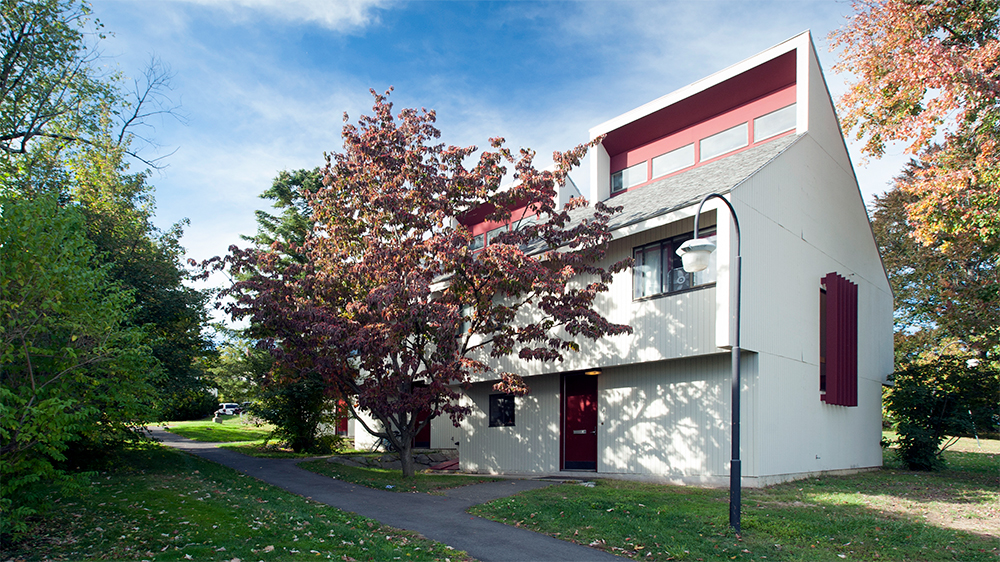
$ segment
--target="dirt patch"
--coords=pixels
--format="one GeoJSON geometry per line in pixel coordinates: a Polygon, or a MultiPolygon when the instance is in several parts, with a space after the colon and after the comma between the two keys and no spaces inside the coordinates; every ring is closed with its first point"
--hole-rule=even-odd
{"type": "Polygon", "coordinates": [[[969,532],[989,537],[1000,537],[1000,501],[949,501],[948,499],[928,500],[924,497],[918,499],[905,497],[880,495],[876,496],[861,494],[862,499],[868,507],[890,515],[939,527],[969,532]]]}

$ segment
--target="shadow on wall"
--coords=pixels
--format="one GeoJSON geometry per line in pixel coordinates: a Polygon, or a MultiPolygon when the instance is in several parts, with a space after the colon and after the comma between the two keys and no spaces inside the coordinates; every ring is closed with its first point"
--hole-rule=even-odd
{"type": "Polygon", "coordinates": [[[610,370],[602,376],[600,395],[601,450],[600,457],[600,472],[661,475],[670,477],[719,476],[727,473],[729,444],[729,356],[725,354],[651,363],[610,370]]]}

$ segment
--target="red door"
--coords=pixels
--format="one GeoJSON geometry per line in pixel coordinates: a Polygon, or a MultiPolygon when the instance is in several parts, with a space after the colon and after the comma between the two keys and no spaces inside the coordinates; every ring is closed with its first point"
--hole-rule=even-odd
{"type": "Polygon", "coordinates": [[[584,375],[571,375],[564,377],[563,428],[563,470],[596,470],[597,450],[597,377],[584,375]]]}
{"type": "MultiPolygon", "coordinates": [[[[430,448],[431,434],[431,425],[429,422],[424,428],[417,433],[413,440],[413,448],[430,448]]],[[[423,423],[428,417],[429,413],[426,411],[421,411],[417,417],[417,424],[423,423]]]]}

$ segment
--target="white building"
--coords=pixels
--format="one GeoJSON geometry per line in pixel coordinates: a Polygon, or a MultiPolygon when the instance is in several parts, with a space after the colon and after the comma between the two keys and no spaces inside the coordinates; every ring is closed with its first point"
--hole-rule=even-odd
{"type": "Polygon", "coordinates": [[[735,256],[733,224],[729,212],[710,201],[701,219],[701,230],[717,231],[716,260],[705,273],[685,274],[673,250],[691,236],[696,205],[708,193],[724,194],[738,213],[742,244],[742,473],[744,486],[760,486],[819,473],[880,466],[881,386],[893,369],[892,296],[834,108],[808,31],[733,66],[591,129],[591,138],[605,137],[591,154],[591,197],[624,208],[611,222],[614,238],[606,258],[609,264],[631,254],[637,262],[632,272],[617,275],[600,305],[609,321],[631,325],[634,333],[591,342],[559,364],[521,363],[515,358],[502,368],[522,373],[532,392],[517,398],[495,393],[492,380],[478,380],[465,395],[474,412],[456,429],[446,418],[433,421],[430,438],[431,447],[459,447],[462,471],[513,474],[553,474],[583,470],[602,476],[714,485],[728,483],[730,451],[731,307],[734,285],[729,266],[735,256]]]}

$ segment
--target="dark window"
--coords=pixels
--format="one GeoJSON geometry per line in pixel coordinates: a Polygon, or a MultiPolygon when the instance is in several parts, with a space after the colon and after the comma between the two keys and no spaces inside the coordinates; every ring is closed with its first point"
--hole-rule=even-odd
{"type": "MultiPolygon", "coordinates": [[[[712,253],[712,261],[706,270],[692,274],[683,270],[681,258],[676,253],[676,249],[684,242],[693,238],[692,232],[683,235],[638,247],[634,249],[633,282],[633,299],[639,299],[674,292],[682,291],[694,287],[710,284],[716,282],[716,252],[712,253]]],[[[714,231],[700,231],[700,236],[713,241],[717,239],[714,231]]]]}
{"type": "Polygon", "coordinates": [[[510,426],[515,426],[515,409],[514,396],[507,394],[494,394],[489,396],[490,402],[490,418],[489,427],[510,426]]]}
{"type": "Polygon", "coordinates": [[[836,273],[830,273],[822,279],[820,298],[820,386],[821,400],[827,404],[846,406],[857,406],[858,308],[858,286],[836,273]]]}

